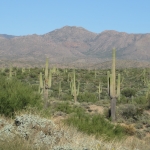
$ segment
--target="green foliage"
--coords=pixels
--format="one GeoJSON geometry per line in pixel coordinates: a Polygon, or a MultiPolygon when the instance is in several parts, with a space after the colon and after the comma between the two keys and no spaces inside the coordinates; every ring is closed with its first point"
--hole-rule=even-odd
{"type": "Polygon", "coordinates": [[[13,79],[9,80],[3,77],[1,77],[0,80],[0,114],[4,114],[5,116],[9,116],[14,115],[15,112],[25,108],[27,106],[40,106],[40,102],[41,98],[40,95],[36,94],[32,88],[32,87],[27,84],[21,82],[16,79],[13,79]]]}
{"type": "Polygon", "coordinates": [[[121,93],[123,95],[126,97],[130,97],[135,96],[136,92],[136,90],[131,88],[125,88],[127,89],[123,89],[121,93]]]}
{"type": "Polygon", "coordinates": [[[35,72],[31,72],[30,75],[31,78],[37,78],[37,74],[35,72]]]}
{"type": "Polygon", "coordinates": [[[62,100],[66,101],[70,100],[69,101],[73,99],[73,96],[65,93],[63,93],[61,97],[62,100]]]}
{"type": "Polygon", "coordinates": [[[147,104],[147,100],[145,96],[139,96],[137,97],[136,97],[133,99],[134,103],[139,104],[143,105],[141,104],[147,104]]]}
{"type": "Polygon", "coordinates": [[[116,126],[112,124],[103,117],[104,116],[98,115],[89,115],[82,112],[79,113],[74,115],[73,115],[66,120],[65,123],[72,126],[77,127],[78,130],[88,134],[91,135],[96,135],[96,137],[101,137],[103,136],[106,140],[110,140],[116,138],[120,139],[121,138],[125,135],[125,131],[124,128],[118,125],[116,125],[116,126]]]}
{"type": "Polygon", "coordinates": [[[96,94],[86,92],[84,93],[80,93],[78,97],[78,101],[81,102],[93,102],[93,103],[99,100],[98,99],[96,96],[96,94]]]}
{"type": "Polygon", "coordinates": [[[55,111],[61,111],[67,114],[75,113],[79,114],[78,113],[84,112],[83,108],[73,105],[70,105],[69,102],[65,102],[61,103],[58,103],[55,107],[55,111]]]}
{"type": "Polygon", "coordinates": [[[121,114],[121,118],[122,116],[125,120],[126,119],[132,118],[136,120],[141,114],[142,116],[143,110],[144,109],[137,107],[139,106],[137,106],[133,104],[125,104],[120,106],[119,105],[118,112],[120,116],[121,114]]]}

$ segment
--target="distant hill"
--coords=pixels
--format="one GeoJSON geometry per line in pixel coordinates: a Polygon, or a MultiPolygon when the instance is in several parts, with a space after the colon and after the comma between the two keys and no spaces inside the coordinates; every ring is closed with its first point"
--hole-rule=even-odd
{"type": "MultiPolygon", "coordinates": [[[[98,67],[101,63],[111,61],[112,49],[115,47],[117,51],[116,52],[117,59],[124,61],[127,60],[129,67],[131,62],[131,66],[139,63],[144,65],[150,63],[150,33],[144,34],[130,34],[123,32],[119,32],[111,30],[107,30],[100,33],[94,33],[87,30],[81,27],[69,26],[64,27],[42,35],[36,35],[36,34],[24,36],[17,36],[2,34],[0,34],[0,65],[8,64],[12,63],[14,65],[41,65],[45,62],[45,58],[48,57],[50,58],[50,63],[54,65],[55,63],[59,66],[66,66],[85,67],[92,66],[98,67]]],[[[123,63],[123,65],[127,63],[123,63]]]]}
{"type": "Polygon", "coordinates": [[[10,38],[14,38],[16,36],[4,34],[0,34],[0,37],[10,39],[10,38]]]}

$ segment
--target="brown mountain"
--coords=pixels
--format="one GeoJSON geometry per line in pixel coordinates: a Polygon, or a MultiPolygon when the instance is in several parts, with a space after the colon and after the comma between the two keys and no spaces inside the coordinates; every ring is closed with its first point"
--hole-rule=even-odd
{"type": "Polygon", "coordinates": [[[0,57],[1,65],[13,63],[15,65],[33,64],[36,65],[43,64],[45,57],[49,57],[51,64],[55,64],[63,66],[82,66],[80,67],[89,66],[93,66],[100,63],[106,61],[110,61],[111,57],[112,48],[116,47],[117,53],[117,59],[130,60],[130,62],[137,61],[150,61],[150,54],[149,50],[150,44],[150,33],[144,34],[127,34],[127,33],[108,30],[98,34],[90,32],[83,28],[79,27],[75,27],[65,26],[65,27],[53,31],[43,35],[38,35],[16,36],[1,34],[0,37],[0,57]]]}

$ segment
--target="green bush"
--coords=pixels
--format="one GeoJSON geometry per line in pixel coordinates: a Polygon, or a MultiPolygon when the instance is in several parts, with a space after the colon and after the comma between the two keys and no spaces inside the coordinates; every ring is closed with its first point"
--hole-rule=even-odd
{"type": "Polygon", "coordinates": [[[36,79],[37,77],[37,75],[34,71],[33,73],[31,72],[29,76],[32,78],[36,79]]]}
{"type": "Polygon", "coordinates": [[[73,113],[77,113],[77,114],[81,112],[84,112],[84,109],[80,107],[76,106],[73,106],[68,103],[70,102],[62,102],[64,103],[60,103],[55,106],[55,111],[59,111],[63,112],[67,114],[73,113]]]}
{"type": "Polygon", "coordinates": [[[133,104],[123,104],[125,105],[120,105],[117,111],[118,111],[118,114],[121,115],[122,118],[127,119],[132,119],[130,118],[137,120],[139,119],[137,118],[143,114],[143,109],[138,107],[139,106],[137,106],[133,104]]]}
{"type": "Polygon", "coordinates": [[[7,79],[3,77],[1,77],[0,80],[0,114],[2,114],[6,116],[10,116],[14,115],[14,112],[18,111],[25,108],[27,106],[40,106],[41,102],[41,96],[32,89],[32,87],[27,84],[21,82],[16,79],[7,79]]]}
{"type": "Polygon", "coordinates": [[[127,89],[122,90],[121,94],[125,96],[126,97],[130,97],[130,99],[133,95],[134,97],[136,93],[135,89],[129,88],[125,88],[127,89]]]}
{"type": "Polygon", "coordinates": [[[65,123],[72,126],[77,127],[78,130],[88,134],[91,135],[96,135],[96,137],[101,137],[103,136],[106,140],[110,140],[116,138],[120,139],[121,138],[126,134],[124,128],[118,125],[114,125],[112,124],[103,117],[104,116],[98,115],[90,115],[83,112],[79,112],[81,113],[78,113],[69,117],[66,121],[65,119],[65,123]]]}
{"type": "Polygon", "coordinates": [[[138,104],[147,104],[147,100],[145,96],[139,96],[135,98],[134,99],[135,103],[138,104]]]}
{"type": "MultiPolygon", "coordinates": [[[[67,101],[67,100],[71,101],[73,98],[73,96],[69,94],[66,93],[62,93],[61,98],[62,100],[67,101]]],[[[58,94],[57,93],[57,95],[58,95],[58,94]]]]}
{"type": "Polygon", "coordinates": [[[93,102],[93,103],[99,100],[98,99],[96,96],[96,94],[86,92],[84,93],[79,93],[78,97],[77,98],[79,102],[93,102]]]}

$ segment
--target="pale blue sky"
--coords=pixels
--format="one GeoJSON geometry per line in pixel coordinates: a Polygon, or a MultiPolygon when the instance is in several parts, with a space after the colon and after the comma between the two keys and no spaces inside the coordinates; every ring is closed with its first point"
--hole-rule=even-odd
{"type": "Polygon", "coordinates": [[[113,30],[130,33],[150,33],[150,0],[0,0],[0,34],[18,35],[39,34],[44,34],[53,30],[61,28],[66,25],[71,26],[75,26],[82,27],[90,31],[94,32],[99,33],[105,30],[113,30]]]}

